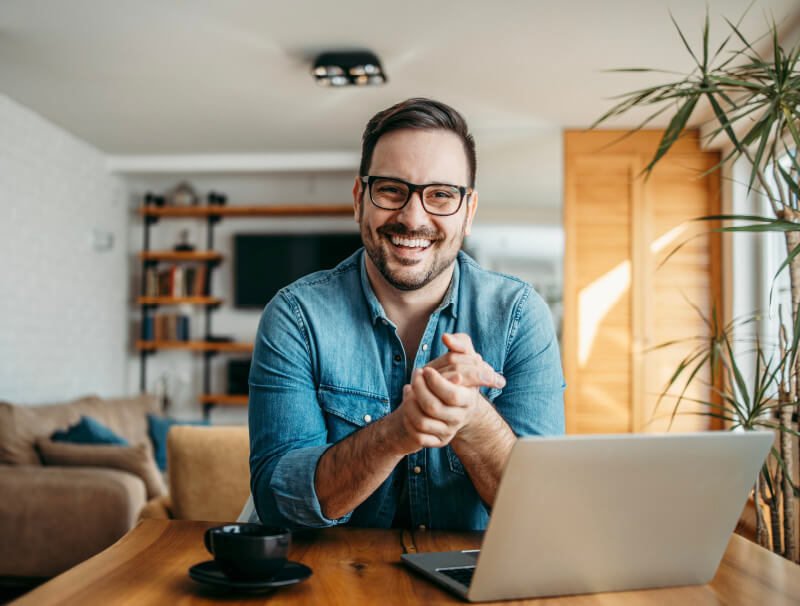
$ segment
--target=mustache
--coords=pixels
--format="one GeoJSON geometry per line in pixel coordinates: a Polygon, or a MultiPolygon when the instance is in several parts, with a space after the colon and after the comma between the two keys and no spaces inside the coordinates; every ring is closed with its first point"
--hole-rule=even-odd
{"type": "Polygon", "coordinates": [[[399,223],[393,224],[384,224],[376,229],[377,233],[388,236],[391,235],[406,237],[412,239],[425,239],[433,241],[437,241],[443,239],[442,234],[435,229],[431,228],[421,228],[412,230],[399,223]]]}

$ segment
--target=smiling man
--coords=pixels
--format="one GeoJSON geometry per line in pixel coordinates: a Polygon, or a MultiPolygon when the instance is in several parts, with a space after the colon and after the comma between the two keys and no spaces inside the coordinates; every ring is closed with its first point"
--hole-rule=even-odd
{"type": "Polygon", "coordinates": [[[485,529],[504,465],[517,436],[564,433],[563,378],[556,338],[548,308],[530,286],[515,278],[483,270],[459,248],[471,228],[477,207],[475,146],[464,119],[451,107],[428,99],[409,99],[375,115],[364,131],[360,172],[353,189],[355,215],[365,247],[331,270],[315,273],[282,289],[263,311],[254,352],[250,381],[251,490],[256,511],[250,519],[295,528],[348,524],[360,526],[485,529]]]}

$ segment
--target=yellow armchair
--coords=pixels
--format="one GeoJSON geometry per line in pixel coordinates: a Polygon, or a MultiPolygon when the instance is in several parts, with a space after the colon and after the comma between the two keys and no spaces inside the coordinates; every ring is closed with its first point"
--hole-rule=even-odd
{"type": "Polygon", "coordinates": [[[210,521],[231,522],[237,519],[249,496],[249,435],[247,427],[207,426],[176,425],[170,428],[167,440],[167,468],[169,495],[149,501],[140,513],[140,518],[165,518],[210,521]]]}

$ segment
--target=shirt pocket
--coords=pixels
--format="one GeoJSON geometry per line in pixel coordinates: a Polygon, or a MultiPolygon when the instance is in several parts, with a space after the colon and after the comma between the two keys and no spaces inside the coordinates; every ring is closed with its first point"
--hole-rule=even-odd
{"type": "Polygon", "coordinates": [[[450,445],[445,446],[445,451],[447,455],[448,464],[450,471],[459,475],[465,475],[465,470],[460,460],[450,445]]]}
{"type": "Polygon", "coordinates": [[[338,442],[360,428],[369,424],[389,413],[390,407],[388,398],[352,389],[326,385],[321,385],[318,391],[318,399],[325,416],[328,435],[328,442],[338,442]]]}

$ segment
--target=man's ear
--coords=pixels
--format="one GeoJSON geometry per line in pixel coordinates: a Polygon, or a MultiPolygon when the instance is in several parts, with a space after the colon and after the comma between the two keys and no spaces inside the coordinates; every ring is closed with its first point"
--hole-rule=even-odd
{"type": "Polygon", "coordinates": [[[473,222],[478,203],[478,193],[475,189],[470,195],[467,204],[467,215],[464,233],[465,236],[470,234],[472,222],[473,222]]]}
{"type": "Polygon", "coordinates": [[[362,195],[362,183],[360,177],[356,176],[354,182],[353,192],[354,206],[354,218],[357,223],[360,223],[360,208],[363,196],[362,195]]]}

